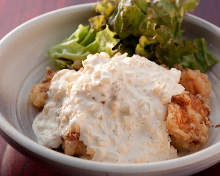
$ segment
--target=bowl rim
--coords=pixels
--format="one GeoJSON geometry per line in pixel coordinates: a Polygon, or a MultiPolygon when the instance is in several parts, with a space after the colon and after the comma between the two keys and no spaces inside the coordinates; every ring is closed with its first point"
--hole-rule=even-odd
{"type": "MultiPolygon", "coordinates": [[[[31,152],[37,156],[57,163],[61,165],[95,171],[115,173],[146,173],[166,171],[181,167],[186,167],[196,163],[201,163],[215,156],[215,163],[220,161],[220,142],[206,148],[197,152],[178,158],[170,160],[154,162],[149,163],[133,164],[118,164],[110,163],[102,162],[104,163],[88,160],[86,160],[66,155],[47,148],[37,143],[25,136],[21,133],[15,128],[4,118],[0,111],[0,130],[4,137],[7,141],[7,137],[13,140],[20,146],[31,152]]],[[[86,4],[81,4],[67,7],[49,12],[36,17],[20,25],[10,32],[0,40],[0,50],[5,46],[7,46],[8,41],[12,40],[15,35],[25,29],[30,27],[34,24],[47,18],[51,16],[61,15],[79,9],[91,8],[96,3],[84,3],[86,4]]],[[[216,34],[220,37],[220,28],[213,24],[205,20],[190,14],[186,14],[185,20],[189,21],[204,28],[209,31],[216,34]]]]}

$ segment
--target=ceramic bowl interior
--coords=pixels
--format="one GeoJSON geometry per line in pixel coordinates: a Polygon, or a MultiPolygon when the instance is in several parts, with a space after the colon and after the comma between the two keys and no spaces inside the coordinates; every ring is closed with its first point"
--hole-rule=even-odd
{"type": "MultiPolygon", "coordinates": [[[[47,49],[51,46],[61,41],[72,33],[79,23],[86,24],[88,19],[92,14],[92,4],[75,7],[71,7],[59,10],[39,17],[19,27],[4,38],[0,43],[0,110],[1,114],[0,121],[0,127],[3,135],[14,147],[22,146],[22,151],[30,151],[40,158],[47,153],[45,158],[56,163],[59,156],[64,164],[69,167],[82,167],[75,163],[80,162],[84,164],[88,162],[75,159],[49,150],[33,142],[36,138],[32,129],[32,123],[35,116],[39,111],[32,107],[28,99],[28,95],[31,89],[32,85],[43,79],[45,72],[45,67],[50,65],[47,54],[47,49]]],[[[217,27],[195,17],[191,16],[186,16],[183,26],[185,30],[185,36],[191,38],[202,37],[206,38],[211,52],[220,59],[220,31],[217,27]]],[[[199,161],[198,157],[203,156],[203,161],[214,156],[212,155],[218,155],[212,162],[194,170],[195,172],[215,163],[219,160],[219,154],[216,150],[220,151],[220,129],[212,127],[210,131],[210,138],[208,144],[198,154],[190,156],[183,156],[182,163],[185,167],[187,157],[195,162],[199,161]],[[207,153],[212,153],[208,157],[207,153]],[[210,146],[216,146],[212,149],[210,146]]],[[[212,84],[211,105],[212,112],[210,117],[213,125],[220,124],[220,120],[219,116],[220,112],[220,64],[218,63],[208,71],[209,78],[212,84]]],[[[146,173],[156,171],[157,166],[155,162],[153,171],[146,164],[142,166],[141,173],[146,173]]],[[[122,172],[119,167],[114,168],[114,164],[107,169],[102,169],[97,162],[95,166],[97,170],[107,171],[113,167],[118,173],[122,172]]],[[[180,162],[178,166],[181,166],[181,157],[175,161],[180,162]]],[[[132,173],[128,168],[126,172],[132,173]]],[[[90,170],[92,165],[86,168],[90,170]]],[[[134,170],[137,166],[132,166],[134,170]]],[[[165,160],[162,164],[167,162],[165,160]]]]}

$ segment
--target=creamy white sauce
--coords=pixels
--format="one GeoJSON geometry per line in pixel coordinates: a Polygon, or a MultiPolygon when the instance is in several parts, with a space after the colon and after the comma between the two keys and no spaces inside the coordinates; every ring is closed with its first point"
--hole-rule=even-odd
{"type": "Polygon", "coordinates": [[[77,126],[80,126],[80,139],[87,147],[88,153],[94,151],[94,156],[91,160],[110,162],[132,163],[157,161],[169,159],[177,157],[177,152],[170,144],[170,140],[164,120],[166,115],[168,102],[170,102],[172,96],[182,93],[185,89],[178,83],[180,78],[181,72],[175,69],[168,70],[142,57],[136,55],[127,58],[126,54],[122,55],[117,55],[111,58],[105,53],[90,55],[83,63],[84,70],[77,72],[73,70],[62,70],[56,73],[52,80],[48,95],[48,100],[43,110],[35,119],[33,125],[33,129],[38,139],[39,143],[51,148],[57,148],[62,142],[61,138],[69,127],[73,129],[77,126]]]}

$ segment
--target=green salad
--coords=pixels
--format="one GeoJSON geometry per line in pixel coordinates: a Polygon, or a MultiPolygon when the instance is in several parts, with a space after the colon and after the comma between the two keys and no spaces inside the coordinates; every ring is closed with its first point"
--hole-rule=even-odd
{"type": "Polygon", "coordinates": [[[193,41],[184,39],[183,36],[182,24],[183,18],[186,13],[195,9],[199,5],[199,0],[159,0],[152,2],[149,0],[101,0],[94,8],[97,14],[96,16],[90,18],[88,26],[79,25],[75,32],[69,37],[60,43],[54,46],[49,49],[49,56],[52,62],[57,69],[69,68],[70,69],[79,69],[82,65],[82,60],[86,59],[87,55],[102,52],[106,52],[111,56],[118,52],[123,53],[127,52],[129,56],[136,54],[143,56],[159,64],[163,64],[170,68],[173,67],[189,68],[195,70],[199,70],[202,72],[206,72],[209,67],[217,63],[217,59],[207,50],[207,45],[205,39],[201,38],[195,39],[193,41]]]}

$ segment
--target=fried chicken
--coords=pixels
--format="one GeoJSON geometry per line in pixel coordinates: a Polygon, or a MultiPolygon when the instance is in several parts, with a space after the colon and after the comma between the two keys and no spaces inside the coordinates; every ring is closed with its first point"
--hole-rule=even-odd
{"type": "Polygon", "coordinates": [[[43,82],[35,84],[32,88],[32,90],[30,94],[29,95],[29,99],[32,104],[37,108],[41,109],[43,108],[48,97],[47,91],[48,91],[50,86],[50,82],[52,79],[55,73],[56,72],[52,72],[50,68],[46,68],[47,72],[45,76],[45,80],[43,82]]]}
{"type": "Polygon", "coordinates": [[[92,157],[91,152],[90,154],[88,150],[87,152],[87,148],[83,142],[79,140],[80,134],[80,127],[78,127],[74,129],[68,129],[66,133],[63,137],[63,141],[62,146],[63,149],[65,154],[73,156],[72,155],[78,156],[82,158],[89,159],[93,158],[92,157]]]}
{"type": "MultiPolygon", "coordinates": [[[[209,118],[210,108],[203,102],[208,102],[211,90],[211,86],[207,76],[199,71],[195,70],[186,69],[182,70],[180,82],[185,88],[186,92],[179,95],[173,96],[171,101],[168,105],[168,112],[166,120],[166,125],[172,141],[173,146],[176,147],[179,152],[193,152],[199,150],[205,143],[206,145],[209,135],[210,122],[209,118]]],[[[63,137],[63,141],[62,146],[65,154],[77,156],[88,159],[91,159],[94,153],[91,149],[87,148],[85,144],[79,140],[80,136],[80,132],[79,128],[73,129],[69,129],[63,137]]],[[[49,89],[51,81],[55,73],[48,68],[47,69],[47,73],[43,82],[35,84],[32,89],[31,93],[29,94],[29,98],[32,104],[39,109],[43,108],[48,97],[47,92],[49,89]]]]}
{"type": "Polygon", "coordinates": [[[191,94],[196,95],[200,95],[203,101],[208,103],[209,98],[211,90],[211,85],[206,74],[202,73],[198,70],[184,69],[183,71],[182,69],[180,83],[185,89],[185,90],[190,92],[191,94]]]}
{"type": "Polygon", "coordinates": [[[188,92],[183,93],[172,97],[171,103],[168,104],[168,113],[166,121],[166,125],[168,130],[168,132],[171,136],[172,144],[176,147],[178,151],[183,152],[193,152],[199,150],[207,142],[209,135],[209,130],[210,124],[209,115],[210,111],[209,107],[205,104],[203,102],[199,97],[192,94],[188,92]]]}

